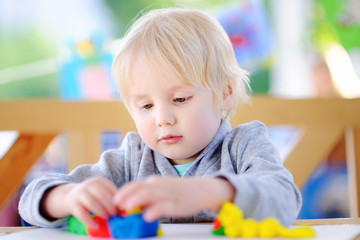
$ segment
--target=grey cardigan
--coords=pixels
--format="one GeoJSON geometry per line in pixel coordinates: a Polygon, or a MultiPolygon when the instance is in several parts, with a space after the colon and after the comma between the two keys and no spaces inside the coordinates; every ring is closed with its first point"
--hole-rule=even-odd
{"type": "MultiPolygon", "coordinates": [[[[283,167],[277,150],[270,140],[266,127],[262,123],[255,121],[240,125],[232,129],[229,121],[223,121],[213,139],[192,163],[183,176],[185,178],[194,176],[203,177],[221,177],[227,179],[236,190],[234,203],[241,208],[246,218],[252,218],[258,221],[267,217],[275,217],[285,226],[290,225],[296,218],[301,206],[301,194],[293,182],[293,178],[289,171],[283,167]]],[[[19,202],[19,212],[22,218],[30,224],[46,227],[60,227],[66,223],[67,218],[50,221],[42,216],[39,210],[41,200],[46,190],[57,185],[72,182],[78,183],[90,177],[101,176],[111,180],[118,188],[130,181],[136,181],[143,180],[153,174],[165,176],[180,177],[167,158],[147,147],[136,132],[129,132],[125,137],[119,149],[108,150],[102,154],[98,163],[91,165],[82,165],[73,170],[70,174],[49,174],[33,180],[26,188],[19,202]]],[[[205,210],[191,217],[173,219],[168,217],[161,220],[164,222],[207,222],[212,221],[216,213],[205,210]]]]}

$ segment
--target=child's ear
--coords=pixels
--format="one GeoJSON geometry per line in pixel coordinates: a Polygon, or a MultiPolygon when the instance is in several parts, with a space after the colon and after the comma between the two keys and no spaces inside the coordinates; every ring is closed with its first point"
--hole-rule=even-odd
{"type": "Polygon", "coordinates": [[[223,94],[223,98],[222,111],[226,111],[232,108],[234,101],[233,89],[232,87],[231,80],[227,80],[227,87],[224,89],[223,94]]]}

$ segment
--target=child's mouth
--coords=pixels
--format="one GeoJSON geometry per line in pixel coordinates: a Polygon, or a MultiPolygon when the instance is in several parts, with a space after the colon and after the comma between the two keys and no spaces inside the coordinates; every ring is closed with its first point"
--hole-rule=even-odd
{"type": "Polygon", "coordinates": [[[174,144],[178,142],[182,139],[182,136],[167,135],[162,137],[158,140],[162,143],[169,145],[174,144]]]}

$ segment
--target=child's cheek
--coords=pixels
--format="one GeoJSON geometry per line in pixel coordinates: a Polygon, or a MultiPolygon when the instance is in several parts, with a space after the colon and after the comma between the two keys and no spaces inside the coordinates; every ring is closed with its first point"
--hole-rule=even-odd
{"type": "Polygon", "coordinates": [[[209,132],[207,131],[211,131],[212,120],[210,117],[208,118],[202,114],[200,114],[196,116],[189,121],[190,126],[192,126],[192,130],[198,134],[205,134],[209,132]]]}
{"type": "Polygon", "coordinates": [[[149,123],[146,119],[145,117],[138,117],[135,122],[136,124],[137,130],[141,137],[145,142],[148,142],[150,136],[153,131],[153,129],[149,123]]]}

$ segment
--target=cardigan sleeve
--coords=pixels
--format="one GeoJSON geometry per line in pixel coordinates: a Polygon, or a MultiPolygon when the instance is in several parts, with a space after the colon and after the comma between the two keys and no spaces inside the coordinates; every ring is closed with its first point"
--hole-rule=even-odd
{"type": "Polygon", "coordinates": [[[41,201],[47,190],[62,184],[75,183],[79,183],[87,179],[100,176],[108,179],[114,183],[118,187],[119,187],[131,178],[131,170],[132,166],[128,165],[130,161],[126,160],[130,158],[132,149],[130,144],[133,140],[132,133],[126,136],[120,149],[109,150],[104,152],[101,156],[99,161],[95,164],[80,165],[68,174],[53,173],[34,179],[25,189],[20,199],[18,208],[20,216],[27,222],[30,224],[43,227],[62,227],[67,222],[67,218],[59,219],[54,221],[50,221],[40,214],[40,205],[41,201]]]}
{"type": "Polygon", "coordinates": [[[231,160],[237,170],[236,174],[222,171],[216,176],[225,178],[232,184],[236,191],[234,201],[242,210],[245,216],[259,221],[267,217],[273,217],[279,220],[283,225],[287,226],[291,225],[296,218],[300,210],[302,203],[301,193],[294,183],[291,173],[284,167],[277,150],[270,140],[266,127],[260,122],[254,121],[242,127],[234,128],[230,134],[225,138],[224,143],[229,145],[231,160]]]}

